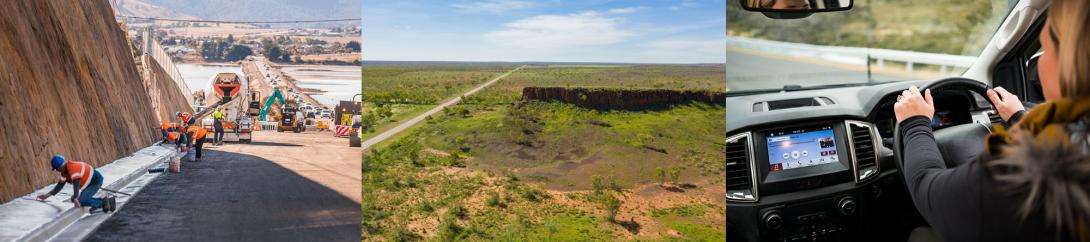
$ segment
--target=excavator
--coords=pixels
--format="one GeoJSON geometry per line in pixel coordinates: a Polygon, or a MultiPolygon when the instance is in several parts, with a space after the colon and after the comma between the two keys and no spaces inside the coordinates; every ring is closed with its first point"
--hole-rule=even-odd
{"type": "Polygon", "coordinates": [[[266,100],[266,101],[262,108],[260,109],[259,120],[264,121],[267,119],[268,111],[275,101],[279,101],[281,105],[279,124],[276,131],[281,132],[289,130],[297,133],[305,131],[305,126],[297,115],[297,111],[298,111],[294,102],[287,102],[279,88],[280,87],[274,87],[273,92],[266,100]]]}
{"type": "Polygon", "coordinates": [[[260,110],[259,119],[261,121],[266,121],[269,108],[274,104],[274,101],[279,101],[280,104],[285,104],[286,102],[279,88],[280,87],[274,87],[273,92],[268,98],[263,106],[260,110]]]}

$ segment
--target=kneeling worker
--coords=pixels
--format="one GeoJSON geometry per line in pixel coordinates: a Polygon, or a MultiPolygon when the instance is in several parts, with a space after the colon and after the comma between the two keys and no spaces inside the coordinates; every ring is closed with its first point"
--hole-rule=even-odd
{"type": "Polygon", "coordinates": [[[202,150],[205,139],[207,132],[205,129],[197,126],[190,126],[187,131],[189,137],[193,137],[192,138],[193,143],[195,143],[194,147],[195,147],[196,158],[199,159],[202,157],[202,150]]]}
{"type": "Polygon", "coordinates": [[[113,212],[116,208],[116,199],[110,196],[105,199],[95,198],[93,197],[101,187],[104,179],[102,175],[89,164],[83,162],[73,161],[66,161],[64,157],[56,154],[51,160],[51,166],[54,171],[61,172],[62,180],[57,183],[51,191],[45,194],[41,194],[36,198],[43,200],[55,195],[64,187],[65,183],[71,183],[73,186],[73,194],[70,200],[78,208],[84,206],[91,206],[91,212],[101,209],[105,212],[113,212]]]}

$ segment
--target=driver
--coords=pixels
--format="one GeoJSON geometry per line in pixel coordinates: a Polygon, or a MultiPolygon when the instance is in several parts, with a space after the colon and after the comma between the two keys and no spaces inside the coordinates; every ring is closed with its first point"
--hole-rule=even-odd
{"type": "MultiPolygon", "coordinates": [[[[1090,0],[1057,0],[1052,3],[1045,26],[1038,37],[1044,53],[1039,60],[1038,73],[1046,102],[1026,111],[1017,97],[1001,88],[987,91],[987,96],[1009,128],[997,124],[985,141],[985,153],[956,167],[946,167],[929,125],[935,107],[929,89],[922,92],[914,86],[902,92],[894,106],[895,114],[904,142],[904,174],[906,185],[916,207],[933,228],[935,233],[945,241],[1090,241],[1090,128],[1090,28],[1090,0]]],[[[910,240],[928,236],[930,229],[913,230],[910,240]]]]}
{"type": "Polygon", "coordinates": [[[810,4],[808,0],[748,0],[748,6],[756,6],[756,8],[767,9],[784,9],[801,10],[810,9],[810,4]]]}

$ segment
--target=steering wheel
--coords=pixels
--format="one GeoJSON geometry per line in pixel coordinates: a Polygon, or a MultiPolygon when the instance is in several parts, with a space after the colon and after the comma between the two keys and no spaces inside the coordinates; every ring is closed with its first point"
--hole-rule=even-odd
{"type": "MultiPolygon", "coordinates": [[[[984,140],[991,131],[989,126],[974,122],[951,126],[932,132],[947,167],[955,167],[976,158],[984,152],[984,140]]],[[[933,91],[940,90],[946,90],[955,88],[968,90],[977,93],[983,97],[987,97],[988,86],[982,82],[966,78],[954,77],[937,80],[919,87],[921,91],[929,89],[933,91]]],[[[894,147],[895,165],[901,175],[904,171],[904,150],[904,142],[900,132],[900,126],[899,122],[894,125],[894,147]]]]}

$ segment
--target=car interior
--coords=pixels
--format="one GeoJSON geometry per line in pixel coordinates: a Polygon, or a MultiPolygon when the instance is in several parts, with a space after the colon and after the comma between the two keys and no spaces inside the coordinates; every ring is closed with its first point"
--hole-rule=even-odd
{"type": "Polygon", "coordinates": [[[913,85],[932,90],[936,106],[932,124],[937,142],[948,167],[957,166],[957,162],[971,160],[983,152],[984,137],[990,133],[991,125],[1003,123],[984,94],[988,88],[1003,87],[1022,99],[1027,109],[1044,100],[1036,69],[1041,47],[1037,37],[1042,28],[1048,1],[1026,1],[1018,3],[988,45],[988,49],[967,72],[959,77],[925,80],[860,84],[807,89],[789,88],[776,92],[728,93],[727,109],[727,241],[907,241],[912,229],[929,226],[913,205],[901,173],[900,144],[893,108],[897,94],[913,85]]]}

